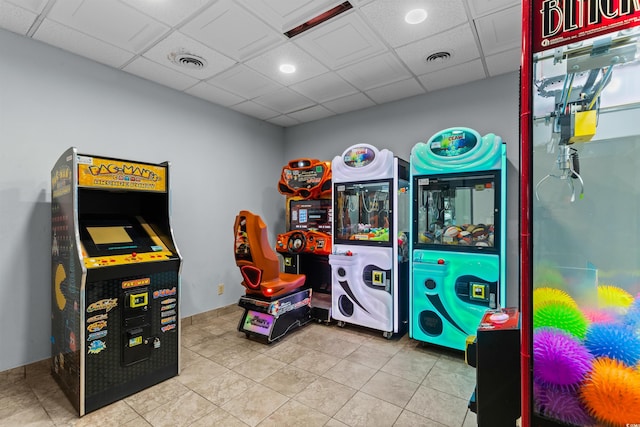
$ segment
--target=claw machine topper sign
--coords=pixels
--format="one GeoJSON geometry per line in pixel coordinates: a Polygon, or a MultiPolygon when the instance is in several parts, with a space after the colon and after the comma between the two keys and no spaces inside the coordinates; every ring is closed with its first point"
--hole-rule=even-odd
{"type": "Polygon", "coordinates": [[[359,168],[364,167],[373,162],[376,157],[375,151],[373,149],[363,145],[361,146],[356,146],[349,149],[344,153],[343,158],[344,164],[349,167],[354,168],[359,168]]]}
{"type": "Polygon", "coordinates": [[[558,47],[612,31],[622,30],[638,25],[640,21],[640,0],[534,0],[533,5],[533,51],[537,52],[558,47]]]}

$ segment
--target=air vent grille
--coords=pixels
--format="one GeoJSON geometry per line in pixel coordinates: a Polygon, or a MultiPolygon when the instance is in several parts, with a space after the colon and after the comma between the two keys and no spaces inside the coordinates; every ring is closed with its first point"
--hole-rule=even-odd
{"type": "Polygon", "coordinates": [[[207,61],[203,58],[199,56],[192,54],[184,52],[177,53],[173,52],[168,55],[168,59],[173,63],[177,65],[185,68],[198,70],[203,69],[207,66],[207,61]]]}
{"type": "Polygon", "coordinates": [[[424,60],[428,63],[437,63],[446,61],[450,59],[451,57],[451,52],[441,51],[442,52],[438,52],[428,55],[424,60]]]}

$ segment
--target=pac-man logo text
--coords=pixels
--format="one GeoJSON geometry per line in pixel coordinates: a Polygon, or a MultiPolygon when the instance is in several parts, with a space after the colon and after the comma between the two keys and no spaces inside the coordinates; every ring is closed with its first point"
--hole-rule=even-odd
{"type": "Polygon", "coordinates": [[[143,286],[151,284],[150,283],[150,278],[140,278],[142,279],[137,279],[125,281],[123,281],[121,285],[122,289],[126,289],[143,286]]]}

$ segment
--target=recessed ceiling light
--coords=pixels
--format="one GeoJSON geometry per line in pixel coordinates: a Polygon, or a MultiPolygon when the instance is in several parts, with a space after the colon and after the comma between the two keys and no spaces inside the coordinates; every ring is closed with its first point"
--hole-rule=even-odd
{"type": "Polygon", "coordinates": [[[283,73],[290,74],[295,72],[296,71],[296,67],[292,64],[282,64],[281,66],[280,64],[279,70],[283,73]]]}
{"type": "Polygon", "coordinates": [[[418,24],[422,22],[427,18],[427,14],[426,10],[422,9],[414,9],[410,11],[405,15],[405,21],[408,23],[413,25],[418,24]]]}

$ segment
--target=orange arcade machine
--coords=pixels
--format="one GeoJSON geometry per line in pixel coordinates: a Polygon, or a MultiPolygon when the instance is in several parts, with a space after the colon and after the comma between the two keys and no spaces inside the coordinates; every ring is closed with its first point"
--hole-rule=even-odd
{"type": "Polygon", "coordinates": [[[285,272],[292,274],[305,274],[307,286],[311,288],[313,293],[311,300],[311,317],[319,322],[329,323],[331,319],[331,268],[329,264],[329,256],[332,252],[331,215],[332,204],[331,195],[331,162],[303,158],[293,160],[283,167],[278,187],[279,192],[286,196],[286,215],[287,232],[277,235],[276,251],[283,256],[285,272]]]}

